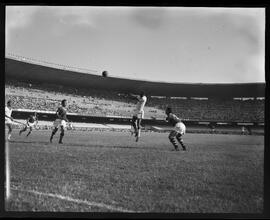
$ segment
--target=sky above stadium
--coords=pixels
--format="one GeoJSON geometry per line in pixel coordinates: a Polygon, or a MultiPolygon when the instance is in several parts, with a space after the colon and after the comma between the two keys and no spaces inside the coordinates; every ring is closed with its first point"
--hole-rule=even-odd
{"type": "Polygon", "coordinates": [[[110,76],[154,81],[198,83],[234,83],[265,82],[264,62],[265,58],[265,8],[208,8],[196,7],[192,8],[184,7],[131,7],[55,6],[6,6],[6,54],[10,53],[39,60],[93,70],[93,74],[99,74],[106,69],[110,76]]]}

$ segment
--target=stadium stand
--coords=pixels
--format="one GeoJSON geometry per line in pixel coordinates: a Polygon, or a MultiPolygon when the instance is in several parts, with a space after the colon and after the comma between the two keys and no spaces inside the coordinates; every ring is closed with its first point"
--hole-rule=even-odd
{"type": "MultiPolygon", "coordinates": [[[[49,84],[40,85],[20,82],[16,81],[6,81],[5,88],[6,99],[11,99],[13,102],[14,109],[24,109],[37,110],[56,111],[62,99],[67,99],[68,103],[68,112],[75,113],[82,115],[101,116],[132,117],[131,116],[135,107],[135,102],[120,94],[110,91],[102,91],[91,89],[88,90],[84,89],[79,89],[49,84]]],[[[164,117],[164,110],[151,107],[145,107],[145,118],[158,117],[164,117]]]]}
{"type": "Polygon", "coordinates": [[[69,105],[68,112],[82,115],[99,116],[131,117],[135,107],[136,101],[129,98],[128,93],[140,93],[140,91],[145,91],[148,98],[145,108],[145,118],[150,119],[165,119],[164,109],[168,106],[172,107],[177,115],[184,120],[209,121],[242,122],[264,122],[264,100],[257,99],[265,96],[265,83],[225,84],[206,84],[176,83],[154,82],[126,79],[108,76],[104,77],[92,74],[93,71],[83,69],[69,68],[46,62],[18,56],[10,53],[5,60],[5,89],[6,99],[13,99],[15,109],[23,109],[55,111],[62,99],[67,99],[69,105]],[[239,100],[235,100],[234,97],[239,97],[239,100]],[[179,97],[171,97],[180,95],[183,99],[179,97]],[[193,99],[198,96],[201,99],[193,99]]]}
{"type": "MultiPolygon", "coordinates": [[[[63,86],[48,84],[44,84],[40,85],[20,82],[16,81],[6,81],[5,86],[6,99],[13,99],[14,109],[23,109],[40,110],[55,111],[62,99],[67,99],[69,104],[68,109],[69,113],[76,113],[81,115],[102,116],[131,117],[135,105],[134,101],[129,99],[126,95],[111,91],[90,89],[80,89],[63,86]]],[[[174,109],[175,113],[185,120],[232,121],[264,122],[264,100],[228,100],[210,99],[206,100],[186,99],[176,99],[167,97],[161,98],[148,97],[147,107],[145,107],[145,118],[155,118],[157,119],[164,118],[164,110],[168,105],[174,109]]]]}
{"type": "Polygon", "coordinates": [[[264,122],[264,100],[237,100],[229,99],[231,100],[213,99],[206,100],[186,99],[173,99],[167,98],[161,99],[151,98],[150,102],[159,108],[163,109],[167,106],[171,106],[177,114],[181,116],[184,120],[195,120],[234,121],[264,122]]]}

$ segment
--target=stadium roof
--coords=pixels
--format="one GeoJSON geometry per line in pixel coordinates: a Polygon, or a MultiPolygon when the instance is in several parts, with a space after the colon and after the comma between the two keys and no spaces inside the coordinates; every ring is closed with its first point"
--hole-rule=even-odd
{"type": "Polygon", "coordinates": [[[27,62],[23,62],[15,59],[5,58],[5,73],[6,79],[14,79],[26,82],[48,83],[64,85],[79,88],[81,87],[114,91],[132,93],[140,93],[140,91],[144,91],[148,95],[158,96],[189,97],[265,97],[265,83],[222,84],[180,83],[174,83],[156,82],[136,80],[112,77],[104,77],[97,75],[89,74],[46,66],[27,62]]]}

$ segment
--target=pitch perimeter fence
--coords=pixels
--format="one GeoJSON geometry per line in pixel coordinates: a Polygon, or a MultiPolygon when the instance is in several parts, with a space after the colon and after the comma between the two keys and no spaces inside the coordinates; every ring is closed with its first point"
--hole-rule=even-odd
{"type": "MultiPolygon", "coordinates": [[[[264,134],[264,122],[254,122],[234,121],[230,122],[220,121],[213,121],[209,120],[205,121],[197,120],[183,120],[188,129],[187,133],[188,132],[193,133],[230,133],[234,131],[233,133],[252,134],[264,134]]],[[[124,117],[112,117],[114,116],[103,117],[84,115],[74,114],[76,113],[71,113],[67,115],[69,120],[74,123],[108,124],[123,125],[130,125],[132,119],[124,117]]],[[[144,128],[144,130],[153,130],[153,127],[162,127],[162,130],[154,129],[154,130],[159,132],[166,131],[166,128],[168,128],[168,124],[165,120],[157,119],[147,119],[147,118],[142,121],[142,125],[144,128]]],[[[26,120],[35,110],[27,110],[19,109],[12,111],[12,118],[17,119],[26,120]]],[[[38,114],[38,121],[53,121],[57,118],[55,112],[41,111],[36,111],[38,114]]]]}

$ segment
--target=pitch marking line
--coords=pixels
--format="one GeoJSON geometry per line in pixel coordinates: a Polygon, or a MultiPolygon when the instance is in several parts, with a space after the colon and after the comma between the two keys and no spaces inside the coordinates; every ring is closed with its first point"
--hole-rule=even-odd
{"type": "Polygon", "coordinates": [[[9,200],[10,196],[10,169],[9,154],[9,141],[5,141],[5,160],[6,164],[5,162],[6,174],[5,172],[6,176],[6,199],[9,200]]]}
{"type": "Polygon", "coordinates": [[[38,195],[55,198],[72,202],[80,204],[84,204],[90,206],[94,206],[102,208],[107,208],[105,209],[121,212],[135,212],[135,211],[124,209],[120,207],[116,207],[109,205],[104,204],[102,203],[90,202],[85,200],[75,199],[67,196],[63,196],[59,194],[46,193],[40,192],[33,190],[24,190],[16,188],[11,188],[11,190],[19,191],[24,192],[26,192],[38,195]]]}

